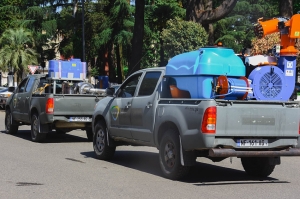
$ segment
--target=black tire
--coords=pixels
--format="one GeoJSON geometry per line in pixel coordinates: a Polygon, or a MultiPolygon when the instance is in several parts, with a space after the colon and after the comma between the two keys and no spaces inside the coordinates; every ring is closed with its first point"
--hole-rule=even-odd
{"type": "Polygon", "coordinates": [[[275,165],[271,165],[269,159],[269,157],[250,157],[248,158],[241,158],[241,161],[244,169],[247,174],[251,176],[262,177],[266,177],[270,175],[273,171],[275,167],[275,165]]]}
{"type": "Polygon", "coordinates": [[[108,146],[107,139],[107,131],[105,123],[103,121],[99,121],[96,125],[95,128],[95,132],[93,136],[93,147],[96,155],[98,159],[104,160],[108,160],[112,158],[114,155],[116,148],[117,147],[114,147],[108,146]]]}
{"type": "Polygon", "coordinates": [[[93,140],[93,133],[92,129],[87,129],[86,132],[87,137],[88,141],[92,142],[93,140]]]}
{"type": "Polygon", "coordinates": [[[176,180],[177,180],[181,179],[187,175],[191,167],[187,166],[182,166],[181,164],[180,149],[180,145],[179,134],[175,131],[171,129],[170,129],[163,135],[159,148],[159,163],[165,177],[169,179],[176,180]]]}
{"type": "Polygon", "coordinates": [[[39,132],[40,128],[40,122],[38,114],[34,113],[31,118],[31,138],[33,142],[41,142],[45,140],[46,136],[46,134],[45,133],[41,133],[39,132]]]}
{"type": "Polygon", "coordinates": [[[18,127],[19,127],[16,121],[14,120],[11,112],[10,109],[8,109],[6,110],[5,121],[5,129],[7,134],[12,134],[12,135],[17,133],[18,131],[18,127]]]}

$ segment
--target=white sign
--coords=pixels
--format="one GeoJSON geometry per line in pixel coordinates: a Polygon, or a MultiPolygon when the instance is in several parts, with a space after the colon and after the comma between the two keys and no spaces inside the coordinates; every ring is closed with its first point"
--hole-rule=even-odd
{"type": "Polygon", "coordinates": [[[28,65],[29,71],[30,69],[31,74],[34,74],[38,68],[40,66],[28,65]]]}
{"type": "Polygon", "coordinates": [[[293,68],[293,62],[291,61],[287,61],[287,68],[293,68]]]}

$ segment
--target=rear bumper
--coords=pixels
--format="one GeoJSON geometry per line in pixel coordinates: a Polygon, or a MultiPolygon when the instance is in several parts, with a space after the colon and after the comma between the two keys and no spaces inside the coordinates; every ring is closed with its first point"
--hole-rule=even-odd
{"type": "Polygon", "coordinates": [[[212,157],[271,157],[290,156],[300,156],[300,148],[289,148],[289,149],[277,151],[238,151],[234,149],[210,149],[209,152],[209,156],[212,157]]]}

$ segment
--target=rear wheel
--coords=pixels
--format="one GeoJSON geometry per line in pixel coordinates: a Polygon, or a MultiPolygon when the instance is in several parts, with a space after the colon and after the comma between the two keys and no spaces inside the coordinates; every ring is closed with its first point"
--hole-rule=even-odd
{"type": "Polygon", "coordinates": [[[105,123],[103,121],[99,121],[96,125],[95,128],[95,132],[93,136],[93,147],[95,152],[98,159],[105,160],[111,159],[114,155],[116,147],[114,147],[108,146],[107,140],[108,140],[107,136],[107,132],[105,123]]]}
{"type": "Polygon", "coordinates": [[[161,141],[159,149],[159,158],[160,166],[163,172],[164,176],[170,179],[174,180],[178,180],[182,178],[187,175],[190,169],[190,167],[181,165],[180,156],[180,145],[179,134],[175,131],[171,129],[166,132],[161,141]]]}
{"type": "Polygon", "coordinates": [[[6,110],[5,121],[5,127],[6,133],[11,134],[16,134],[18,131],[18,127],[20,126],[18,126],[16,121],[14,120],[11,112],[10,109],[8,109],[6,110]]]}
{"type": "Polygon", "coordinates": [[[46,136],[46,134],[42,133],[40,133],[40,122],[38,114],[34,113],[32,116],[31,121],[31,135],[32,141],[37,142],[41,142],[45,140],[46,136]]]}
{"type": "Polygon", "coordinates": [[[272,161],[268,160],[272,157],[250,157],[248,158],[241,158],[241,161],[244,169],[248,175],[260,177],[266,177],[270,175],[273,171],[275,167],[275,165],[269,163],[272,161]]]}

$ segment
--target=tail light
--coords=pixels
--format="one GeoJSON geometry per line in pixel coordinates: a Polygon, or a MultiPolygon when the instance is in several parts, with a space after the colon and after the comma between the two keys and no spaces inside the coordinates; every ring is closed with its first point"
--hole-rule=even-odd
{"type": "Polygon", "coordinates": [[[203,134],[204,133],[215,133],[216,131],[216,107],[214,106],[206,109],[203,117],[201,130],[203,134]]]}
{"type": "Polygon", "coordinates": [[[46,113],[49,114],[53,114],[54,108],[54,102],[53,98],[48,98],[46,104],[46,113]]]}

